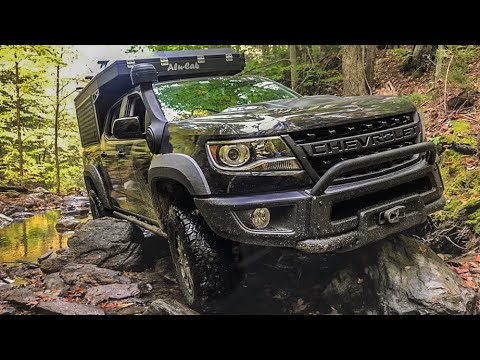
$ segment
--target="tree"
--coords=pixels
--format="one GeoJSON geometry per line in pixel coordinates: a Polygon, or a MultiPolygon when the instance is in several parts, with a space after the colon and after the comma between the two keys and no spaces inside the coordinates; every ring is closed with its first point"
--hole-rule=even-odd
{"type": "Polygon", "coordinates": [[[403,73],[423,74],[428,68],[430,64],[433,64],[432,60],[436,47],[437,46],[431,45],[414,45],[411,56],[407,58],[402,67],[403,73]]]}
{"type": "MultiPolygon", "coordinates": [[[[27,127],[32,130],[29,135],[31,142],[36,142],[35,129],[43,125],[42,121],[44,118],[44,110],[41,98],[44,88],[48,81],[45,75],[45,59],[39,55],[44,47],[41,45],[4,45],[0,47],[0,83],[2,83],[3,102],[2,105],[3,111],[2,116],[7,128],[13,125],[16,129],[16,145],[18,156],[14,164],[18,162],[18,176],[20,185],[24,186],[26,177],[25,164],[27,159],[25,152],[25,139],[24,132],[27,127]]],[[[13,164],[9,163],[7,167],[11,168],[13,164]]],[[[33,155],[37,154],[34,150],[33,155]]],[[[13,160],[12,155],[9,159],[13,160]]]]}
{"type": "Polygon", "coordinates": [[[298,83],[297,62],[297,51],[296,45],[288,45],[289,51],[290,66],[291,80],[291,87],[294,91],[296,88],[298,83]]]}
{"type": "Polygon", "coordinates": [[[347,96],[367,95],[368,93],[365,81],[365,67],[363,46],[359,45],[348,45],[343,47],[342,62],[342,68],[344,80],[343,83],[343,94],[347,96]]]}
{"type": "Polygon", "coordinates": [[[343,94],[347,96],[372,95],[374,88],[374,69],[376,57],[376,45],[348,45],[343,47],[342,63],[343,81],[343,94]]]}

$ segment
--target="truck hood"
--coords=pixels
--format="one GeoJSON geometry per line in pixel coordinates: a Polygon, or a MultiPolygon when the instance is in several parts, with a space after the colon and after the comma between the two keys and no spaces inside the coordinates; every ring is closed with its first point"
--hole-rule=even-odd
{"type": "Polygon", "coordinates": [[[293,99],[279,100],[229,108],[220,113],[206,117],[193,119],[197,125],[203,125],[215,123],[229,126],[236,133],[241,137],[252,136],[267,136],[336,125],[380,117],[384,117],[416,111],[415,106],[405,98],[399,97],[368,96],[356,97],[342,97],[326,95],[309,96],[293,99]]]}

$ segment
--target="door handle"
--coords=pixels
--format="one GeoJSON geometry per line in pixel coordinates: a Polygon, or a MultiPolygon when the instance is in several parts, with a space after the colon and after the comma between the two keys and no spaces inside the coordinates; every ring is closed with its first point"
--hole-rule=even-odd
{"type": "Polygon", "coordinates": [[[120,151],[116,153],[116,156],[119,158],[125,158],[125,153],[124,151],[120,151]]]}
{"type": "Polygon", "coordinates": [[[107,157],[107,153],[104,151],[100,154],[102,158],[106,158],[107,157]]]}

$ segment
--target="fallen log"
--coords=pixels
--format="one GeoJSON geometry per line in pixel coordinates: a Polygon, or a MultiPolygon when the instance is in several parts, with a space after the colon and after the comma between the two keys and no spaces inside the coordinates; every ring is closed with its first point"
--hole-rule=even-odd
{"type": "Polygon", "coordinates": [[[12,191],[16,191],[20,193],[25,193],[25,194],[29,192],[27,188],[20,186],[0,186],[0,192],[12,191]]]}

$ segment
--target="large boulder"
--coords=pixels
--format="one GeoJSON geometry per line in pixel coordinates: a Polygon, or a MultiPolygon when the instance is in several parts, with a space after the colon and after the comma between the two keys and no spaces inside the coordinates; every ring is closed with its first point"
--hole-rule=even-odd
{"type": "Polygon", "coordinates": [[[56,251],[56,256],[51,256],[41,261],[39,260],[41,270],[45,273],[49,274],[58,272],[66,265],[73,262],[75,259],[74,254],[70,251],[64,249],[60,249],[56,251]]]}
{"type": "Polygon", "coordinates": [[[61,218],[57,220],[56,228],[58,232],[63,232],[70,231],[74,230],[79,223],[81,222],[72,218],[64,217],[66,218],[61,218]]]}
{"type": "Polygon", "coordinates": [[[76,263],[93,264],[110,269],[130,271],[140,270],[144,267],[142,247],[143,233],[138,227],[126,221],[106,217],[98,219],[91,220],[77,227],[74,235],[68,241],[69,250],[74,255],[76,263]]]}
{"type": "Polygon", "coordinates": [[[337,272],[323,292],[323,297],[327,304],[344,314],[472,314],[477,312],[477,296],[473,290],[462,286],[463,280],[456,274],[430,249],[418,240],[400,235],[360,249],[349,255],[345,261],[349,264],[337,272]]]}

